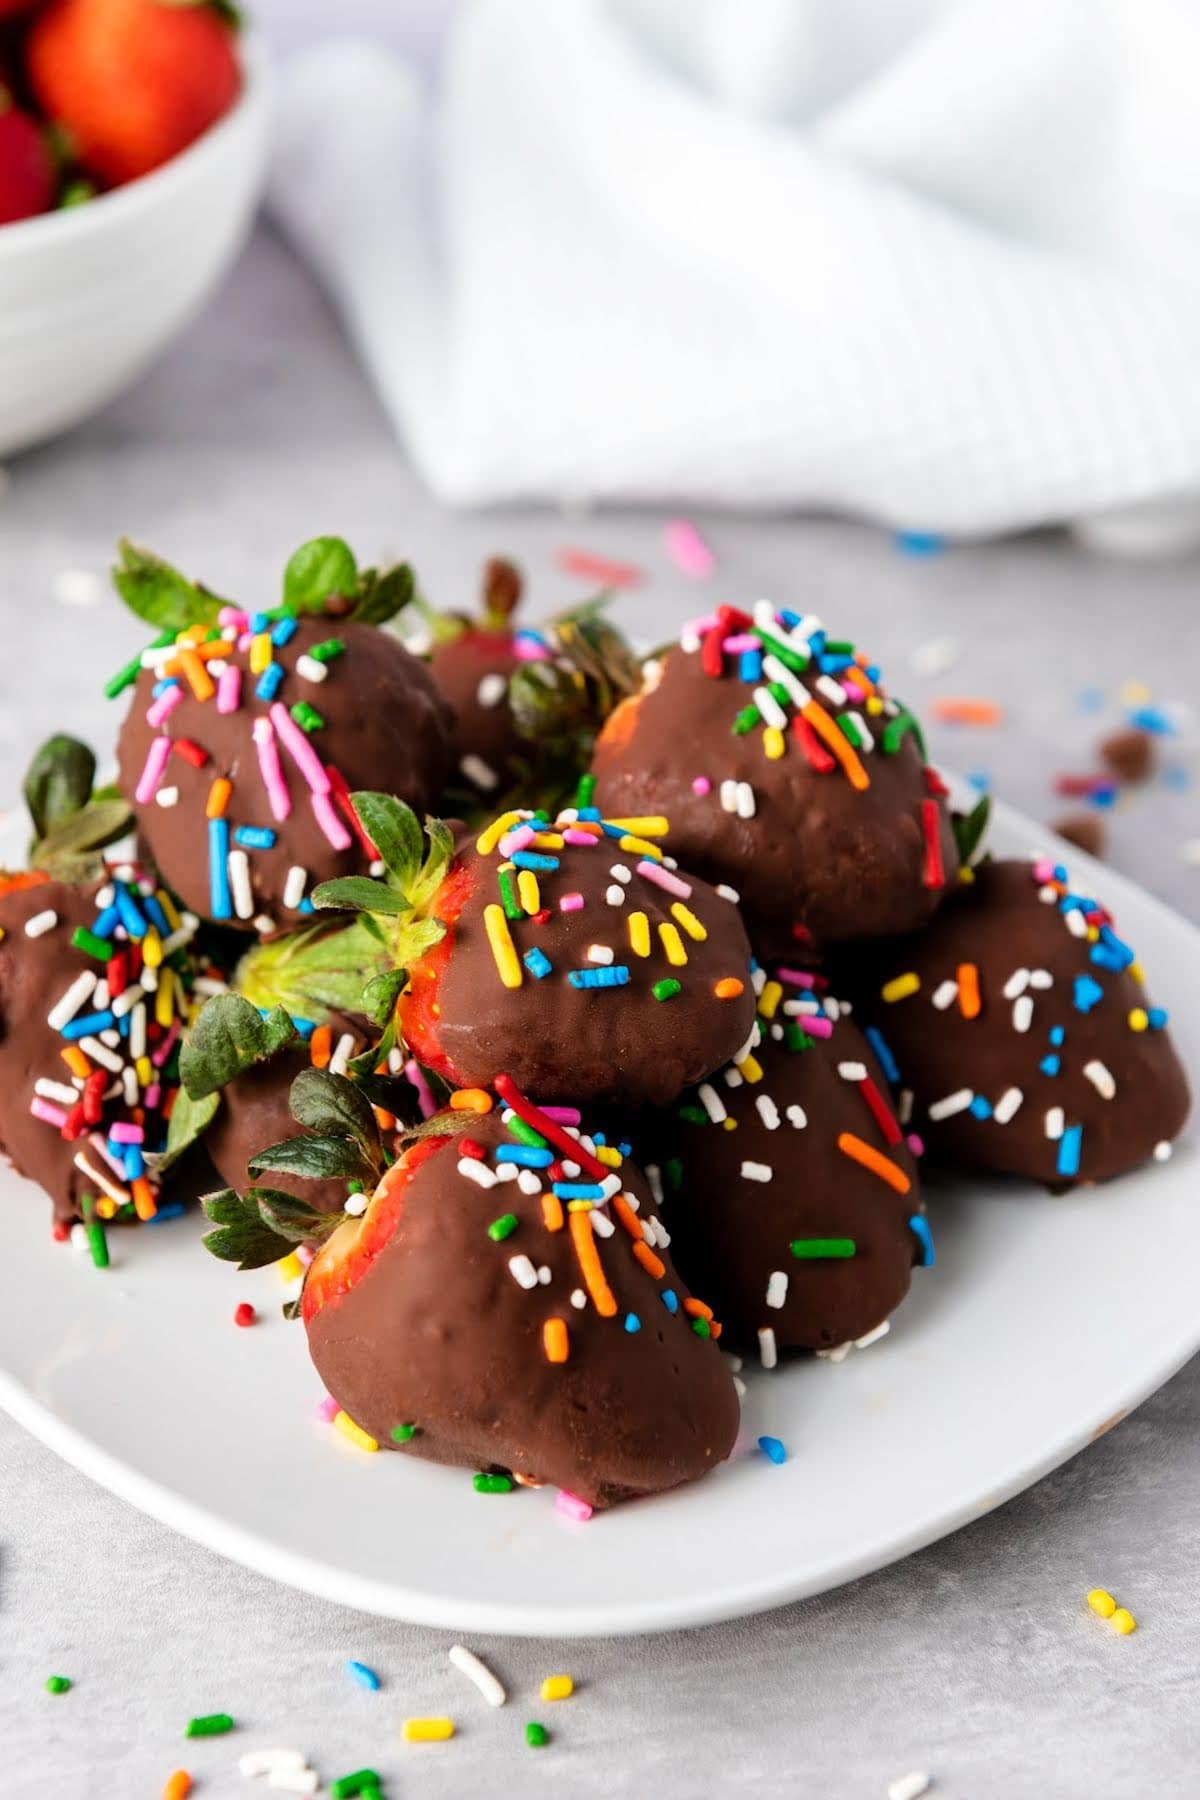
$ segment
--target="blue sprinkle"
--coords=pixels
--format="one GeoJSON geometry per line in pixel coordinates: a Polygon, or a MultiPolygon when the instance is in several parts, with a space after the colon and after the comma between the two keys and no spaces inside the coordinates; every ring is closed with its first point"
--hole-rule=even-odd
{"type": "Polygon", "coordinates": [[[504,1163],[533,1168],[547,1167],[555,1160],[556,1152],[548,1148],[543,1148],[531,1145],[518,1144],[500,1146],[495,1153],[495,1162],[504,1163]]]}
{"type": "Polygon", "coordinates": [[[1044,1075],[1055,1076],[1060,1072],[1061,1060],[1057,1054],[1048,1054],[1039,1062],[1039,1069],[1044,1075]]]}
{"type": "Polygon", "coordinates": [[[346,1665],[348,1673],[357,1684],[371,1691],[378,1691],[380,1687],[380,1679],[376,1672],[368,1666],[358,1660],[349,1660],[346,1665]]]}
{"type": "Polygon", "coordinates": [[[187,1209],[185,1203],[181,1201],[176,1201],[157,1206],[157,1211],[150,1217],[140,1222],[145,1225],[155,1225],[184,1216],[187,1209]]]}
{"type": "Polygon", "coordinates": [[[249,826],[239,826],[234,833],[236,843],[246,848],[259,849],[271,849],[276,841],[276,833],[272,828],[249,826]]]}
{"type": "MultiPolygon", "coordinates": [[[[600,818],[601,827],[604,834],[617,840],[628,834],[624,826],[600,818]]],[[[578,817],[584,817],[582,811],[578,817]]]]}
{"type": "Polygon", "coordinates": [[[312,900],[307,895],[301,902],[298,911],[302,914],[312,914],[315,910],[312,900]]]}
{"type": "Polygon", "coordinates": [[[784,608],[778,610],[777,616],[781,623],[789,630],[794,630],[801,622],[801,615],[790,609],[784,608]]]}
{"type": "Polygon", "coordinates": [[[813,632],[809,640],[810,649],[813,655],[818,657],[823,653],[827,639],[827,632],[823,629],[813,632]]]}
{"type": "Polygon", "coordinates": [[[219,920],[232,918],[233,911],[227,866],[229,843],[229,826],[225,817],[208,821],[210,897],[210,905],[213,918],[219,920]]]}
{"type": "Polygon", "coordinates": [[[1129,711],[1127,717],[1130,725],[1156,735],[1172,735],[1175,728],[1168,714],[1161,709],[1151,706],[1142,706],[1129,711]]]}
{"type": "Polygon", "coordinates": [[[767,1435],[758,1437],[758,1447],[773,1464],[781,1465],[787,1461],[787,1454],[786,1449],[782,1441],[776,1437],[767,1435]]]}
{"type": "Polygon", "coordinates": [[[1157,1006],[1148,1009],[1147,1016],[1150,1029],[1158,1030],[1164,1028],[1168,1020],[1168,1011],[1164,1008],[1157,1006]]]}
{"type": "Polygon", "coordinates": [[[626,1314],[624,1321],[624,1328],[626,1332],[631,1334],[639,1332],[641,1328],[641,1322],[638,1316],[632,1312],[626,1314]]]}
{"type": "Polygon", "coordinates": [[[514,633],[514,641],[527,643],[548,650],[549,646],[545,637],[542,633],[530,628],[522,628],[514,633]]]}
{"type": "Polygon", "coordinates": [[[297,629],[297,623],[294,617],[285,617],[275,624],[270,633],[271,643],[277,647],[287,646],[297,629]]]}
{"type": "Polygon", "coordinates": [[[762,652],[758,650],[749,650],[741,653],[739,657],[739,679],[745,683],[756,684],[762,679],[762,652]]]}
{"type": "Polygon", "coordinates": [[[1085,1014],[1104,997],[1104,988],[1089,975],[1075,977],[1073,987],[1075,1009],[1085,1014]]]}
{"type": "Polygon", "coordinates": [[[1079,1172],[1082,1132],[1082,1125],[1073,1125],[1065,1130],[1059,1142],[1057,1165],[1058,1174],[1064,1176],[1074,1176],[1079,1172]]]}
{"type": "Polygon", "coordinates": [[[679,1304],[677,1295],[673,1289],[664,1289],[660,1295],[668,1311],[674,1314],[678,1312],[679,1304]]]}
{"type": "Polygon", "coordinates": [[[909,1228],[921,1245],[922,1253],[919,1265],[926,1268],[934,1266],[936,1257],[932,1233],[927,1219],[923,1215],[917,1214],[910,1217],[908,1221],[909,1228]]]}
{"type": "Polygon", "coordinates": [[[292,1015],[292,1024],[301,1038],[306,1041],[311,1038],[316,1028],[316,1022],[296,1015],[292,1015]]]}
{"type": "Polygon", "coordinates": [[[178,680],[172,677],[161,679],[152,685],[152,697],[156,699],[169,690],[179,686],[178,680]]]}
{"type": "Polygon", "coordinates": [[[528,851],[516,851],[510,859],[517,868],[546,872],[557,870],[560,866],[560,858],[528,851]]]}
{"type": "Polygon", "coordinates": [[[628,984],[631,978],[628,965],[610,965],[568,971],[568,983],[577,989],[606,988],[620,987],[628,984]]]}
{"type": "Polygon", "coordinates": [[[1057,1025],[1052,1027],[1049,1033],[1049,1041],[1054,1047],[1059,1047],[1063,1044],[1065,1037],[1065,1031],[1062,1026],[1057,1025]]]}
{"type": "Polygon", "coordinates": [[[145,937],[147,929],[145,917],[130,893],[122,883],[117,883],[115,887],[115,902],[120,920],[130,938],[139,940],[145,937]]]}
{"type": "Polygon", "coordinates": [[[267,629],[269,621],[267,613],[261,610],[251,614],[249,628],[251,633],[257,635],[264,633],[267,629]]]}
{"type": "Polygon", "coordinates": [[[981,793],[989,792],[991,785],[991,776],[988,770],[978,769],[968,774],[967,779],[969,784],[974,791],[981,793]]]}
{"type": "Polygon", "coordinates": [[[141,902],[143,909],[162,938],[168,937],[171,933],[171,927],[164,911],[156,896],[149,895],[143,897],[141,902]]]}
{"type": "Polygon", "coordinates": [[[1090,687],[1081,691],[1078,698],[1078,703],[1082,711],[1093,713],[1101,710],[1105,703],[1105,697],[1103,691],[1094,687],[1090,687]]]}
{"type": "Polygon", "coordinates": [[[1116,972],[1121,972],[1127,968],[1133,957],[1127,946],[1117,946],[1106,942],[1102,939],[1090,947],[1089,959],[1094,965],[1116,972]]]}
{"type": "Polygon", "coordinates": [[[125,1151],[124,1162],[126,1177],[131,1182],[141,1177],[144,1173],[144,1157],[141,1149],[136,1143],[124,1147],[125,1151]]]}
{"type": "Polygon", "coordinates": [[[871,664],[866,667],[866,674],[871,681],[876,684],[880,683],[882,679],[882,670],[879,665],[871,664]]]}
{"type": "Polygon", "coordinates": [[[869,1026],[865,1034],[883,1070],[885,1077],[890,1084],[897,1084],[900,1080],[900,1070],[895,1058],[878,1027],[869,1026]]]}
{"type": "Polygon", "coordinates": [[[117,1022],[117,1028],[122,1038],[128,1038],[130,1030],[130,1013],[125,1013],[117,1022]]]}
{"type": "MultiPolygon", "coordinates": [[[[622,1157],[628,1157],[632,1156],[632,1145],[628,1142],[623,1141],[618,1143],[617,1148],[622,1157]]],[[[601,1142],[599,1134],[594,1134],[594,1141],[601,1142]]]]}
{"type": "Polygon", "coordinates": [[[977,1094],[970,1103],[969,1112],[978,1119],[985,1120],[991,1117],[993,1109],[990,1102],[983,1096],[977,1094]]]}
{"type": "Polygon", "coordinates": [[[102,938],[108,939],[112,937],[120,920],[116,905],[110,905],[98,914],[91,927],[94,934],[102,938]]]}
{"type": "Polygon", "coordinates": [[[583,1199],[596,1201],[604,1199],[604,1189],[600,1184],[564,1181],[552,1183],[552,1192],[562,1200],[583,1199]]]}
{"type": "Polygon", "coordinates": [[[552,964],[545,952],[538,947],[533,947],[525,953],[523,959],[525,966],[534,977],[539,980],[545,978],[552,970],[552,964]]]}
{"type": "Polygon", "coordinates": [[[918,530],[900,530],[893,534],[893,546],[902,554],[915,558],[931,558],[939,556],[946,550],[946,538],[940,534],[918,530]]]}
{"type": "Polygon", "coordinates": [[[256,696],[265,702],[273,702],[283,681],[285,672],[281,664],[271,662],[263,672],[255,688],[256,696]]]}
{"type": "Polygon", "coordinates": [[[577,819],[585,821],[603,824],[602,816],[600,811],[596,806],[577,809],[577,819]]]}
{"type": "Polygon", "coordinates": [[[836,675],[854,666],[854,658],[850,655],[842,653],[837,654],[827,653],[818,658],[818,665],[821,672],[830,675],[836,675]]]}
{"type": "Polygon", "coordinates": [[[104,1010],[77,1017],[61,1028],[61,1035],[68,1041],[75,1041],[85,1036],[93,1035],[114,1025],[115,1019],[112,1010],[104,1010]]]}
{"type": "Polygon", "coordinates": [[[1110,810],[1115,806],[1118,791],[1115,783],[1103,782],[1097,782],[1089,791],[1086,797],[1086,804],[1101,810],[1110,810]]]}

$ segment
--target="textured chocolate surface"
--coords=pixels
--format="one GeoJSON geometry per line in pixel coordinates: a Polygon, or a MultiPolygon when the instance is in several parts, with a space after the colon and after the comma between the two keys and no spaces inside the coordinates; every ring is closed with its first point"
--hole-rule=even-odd
{"type": "Polygon", "coordinates": [[[846,956],[844,968],[859,997],[858,1016],[875,1020],[898,1066],[900,1084],[913,1092],[912,1124],[939,1154],[964,1164],[1033,1178],[1052,1186],[1111,1178],[1139,1165],[1180,1132],[1190,1106],[1187,1080],[1160,1015],[1129,965],[1132,952],[1116,936],[1101,907],[1068,887],[1064,872],[1016,860],[984,864],[926,932],[846,956]]]}
{"type": "Polygon", "coordinates": [[[506,789],[531,761],[531,747],[518,733],[507,698],[507,681],[518,664],[511,633],[468,628],[459,638],[434,646],[429,664],[434,680],[456,715],[451,737],[453,786],[462,782],[483,796],[506,789]],[[478,762],[496,779],[484,781],[478,762]]]}
{"type": "MultiPolygon", "coordinates": [[[[381,1444],[431,1459],[483,1470],[497,1468],[567,1489],[597,1507],[669,1488],[700,1476],[731,1453],[740,1418],[736,1391],[715,1340],[696,1334],[687,1296],[651,1223],[656,1248],[643,1244],[650,1268],[635,1258],[633,1237],[618,1218],[610,1235],[593,1237],[614,1312],[602,1317],[585,1280],[567,1212],[559,1230],[547,1228],[542,1180],[504,1181],[485,1189],[460,1173],[461,1139],[418,1147],[411,1176],[400,1166],[389,1174],[361,1224],[346,1225],[315,1258],[306,1283],[303,1308],[313,1362],[331,1395],[381,1444]],[[549,1361],[543,1328],[553,1318],[565,1328],[566,1360],[549,1361]],[[487,1227],[510,1214],[517,1223],[497,1242],[487,1227]],[[417,1428],[401,1445],[391,1435],[401,1425],[417,1428]],[[517,1267],[534,1286],[523,1286],[509,1265],[517,1267]]],[[[485,1170],[494,1175],[496,1148],[517,1144],[496,1111],[470,1121],[469,1136],[485,1153],[485,1170]]],[[[643,1176],[625,1161],[618,1184],[641,1222],[656,1216],[643,1176]]]]}
{"type": "MultiPolygon", "coordinates": [[[[158,728],[146,721],[156,675],[147,669],[138,678],[117,744],[121,790],[133,802],[153,740],[164,732],[174,742],[187,739],[206,754],[199,768],[176,750],[168,759],[161,786],[178,790],[176,803],[165,808],[154,799],[136,806],[139,833],[167,884],[201,917],[213,918],[206,805],[214,780],[224,776],[234,783],[227,807],[230,849],[236,849],[238,826],[274,832],[273,846],[246,848],[255,916],[263,914],[285,926],[298,922],[299,910],[282,904],[290,868],[306,870],[305,893],[324,879],[366,870],[369,859],[356,837],[345,850],[334,847],[315,814],[310,786],[282,741],[276,745],[291,804],[287,818],[276,819],[262,778],[252,732],[256,720],[268,717],[272,705],[308,704],[326,723],[306,738],[322,765],[336,769],[349,790],[368,788],[394,793],[422,813],[434,805],[449,767],[450,710],[425,667],[387,631],[334,618],[305,615],[288,643],[273,652],[286,673],[274,702],[259,698],[246,654],[232,646],[228,661],[242,670],[240,705],[232,712],[220,713],[215,696],[201,702],[181,679],[183,697],[158,728]],[[327,663],[327,679],[309,682],[296,672],[296,661],[333,637],[345,643],[344,652],[327,663]]],[[[343,807],[334,805],[341,832],[350,830],[343,807]]],[[[250,928],[251,919],[226,921],[250,928]]]]}

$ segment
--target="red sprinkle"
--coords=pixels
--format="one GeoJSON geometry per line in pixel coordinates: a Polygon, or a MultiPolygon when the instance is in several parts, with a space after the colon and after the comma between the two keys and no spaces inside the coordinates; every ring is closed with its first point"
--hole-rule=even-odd
{"type": "Polygon", "coordinates": [[[807,720],[798,713],[792,716],[791,728],[807,761],[818,773],[829,773],[836,767],[834,758],[817,738],[807,720]]]}
{"type": "Polygon", "coordinates": [[[945,886],[945,877],[940,838],[940,815],[936,800],[929,798],[921,802],[921,816],[925,845],[925,858],[923,872],[923,885],[929,888],[939,888],[945,886]]]}
{"type": "Polygon", "coordinates": [[[83,1119],[90,1125],[98,1124],[102,1121],[104,1092],[108,1082],[108,1076],[104,1070],[94,1070],[85,1083],[81,1103],[83,1119]]]}
{"type": "Polygon", "coordinates": [[[239,1327],[248,1327],[256,1324],[258,1315],[255,1308],[250,1302],[242,1302],[237,1307],[233,1316],[235,1325],[239,1327]]]}
{"type": "Polygon", "coordinates": [[[869,1074],[858,1083],[859,1089],[874,1117],[888,1146],[895,1145],[901,1141],[902,1135],[899,1125],[869,1074]]]}
{"type": "Polygon", "coordinates": [[[379,851],[365,831],[351,803],[350,789],[340,771],[331,764],[325,767],[334,797],[348,824],[363,850],[372,861],[379,861],[379,851]]]}
{"type": "Polygon", "coordinates": [[[639,585],[643,579],[643,572],[634,565],[609,559],[576,547],[567,547],[558,551],[556,559],[559,566],[569,573],[598,581],[609,587],[627,588],[639,585]]]}
{"type": "Polygon", "coordinates": [[[717,609],[717,616],[728,631],[746,631],[752,626],[753,620],[751,616],[739,609],[727,604],[720,604],[717,609]]]}
{"type": "Polygon", "coordinates": [[[940,798],[949,797],[950,791],[937,770],[930,765],[924,765],[923,774],[926,790],[930,795],[940,798]]]}
{"type": "Polygon", "coordinates": [[[61,1243],[67,1241],[70,1236],[70,1226],[66,1221],[55,1220],[52,1225],[52,1235],[54,1240],[61,1243]]]}
{"type": "Polygon", "coordinates": [[[550,909],[544,908],[532,916],[532,922],[538,925],[546,925],[552,919],[552,913],[550,909]]]}
{"type": "Polygon", "coordinates": [[[184,758],[188,763],[197,768],[203,767],[209,759],[207,751],[188,738],[181,738],[174,741],[173,748],[175,753],[184,758]]]}
{"type": "Polygon", "coordinates": [[[724,671],[722,647],[727,632],[724,626],[717,626],[704,635],[701,648],[701,664],[705,675],[714,678],[720,678],[724,671]]]}
{"type": "Polygon", "coordinates": [[[88,1128],[85,1117],[83,1103],[79,1102],[73,1107],[68,1115],[66,1122],[61,1128],[61,1137],[68,1142],[75,1141],[85,1134],[88,1128]]]}
{"type": "Polygon", "coordinates": [[[127,985],[127,954],[123,951],[109,959],[106,970],[110,998],[118,996],[124,991],[127,985]]]}
{"type": "Polygon", "coordinates": [[[568,1159],[573,1161],[597,1180],[604,1181],[611,1171],[553,1120],[543,1113],[522,1094],[508,1074],[502,1073],[496,1075],[492,1084],[496,1092],[523,1121],[538,1131],[568,1159]]]}
{"type": "Polygon", "coordinates": [[[461,1156],[476,1160],[485,1160],[485,1149],[478,1141],[468,1137],[464,1137],[459,1140],[459,1151],[461,1156]]]}

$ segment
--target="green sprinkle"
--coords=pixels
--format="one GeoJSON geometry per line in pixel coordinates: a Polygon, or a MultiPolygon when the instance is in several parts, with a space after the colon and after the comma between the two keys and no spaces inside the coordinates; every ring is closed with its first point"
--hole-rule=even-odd
{"type": "Polygon", "coordinates": [[[374,1769],[364,1768],[334,1780],[329,1787],[330,1800],[354,1800],[358,1796],[381,1792],[381,1777],[374,1769]]]}
{"type": "Polygon", "coordinates": [[[824,648],[825,654],[835,656],[853,656],[855,652],[855,646],[853,642],[846,640],[826,640],[824,648]]]}
{"type": "Polygon", "coordinates": [[[224,1735],[234,1729],[234,1719],[226,1713],[213,1714],[194,1717],[188,1721],[184,1735],[188,1738],[206,1737],[224,1735]]]}
{"type": "Polygon", "coordinates": [[[835,720],[836,724],[850,743],[856,748],[862,748],[864,743],[863,736],[859,728],[852,719],[842,714],[835,714],[835,720]]]}
{"type": "Polygon", "coordinates": [[[703,1108],[689,1104],[678,1108],[678,1115],[681,1120],[691,1124],[704,1125],[708,1123],[708,1116],[703,1108]]]}
{"type": "Polygon", "coordinates": [[[811,659],[754,625],[751,629],[752,635],[757,636],[767,650],[777,658],[779,662],[793,673],[803,673],[808,666],[811,659]]]}
{"type": "Polygon", "coordinates": [[[326,723],[324,717],[314,708],[305,701],[301,701],[294,704],[290,710],[291,716],[298,725],[308,733],[323,729],[326,723]]]}
{"type": "Polygon", "coordinates": [[[849,1238],[825,1238],[816,1237],[792,1240],[790,1246],[792,1256],[804,1260],[838,1260],[851,1258],[856,1255],[856,1241],[849,1238]]]}
{"type": "Polygon", "coordinates": [[[893,754],[897,752],[905,735],[912,732],[921,757],[925,761],[925,745],[919,723],[913,714],[905,709],[896,714],[884,727],[881,742],[884,753],[893,754]]]}
{"type": "Polygon", "coordinates": [[[581,809],[591,806],[596,784],[596,778],[593,774],[585,773],[580,778],[577,786],[574,805],[581,809]]]}
{"type": "Polygon", "coordinates": [[[84,1227],[93,1263],[97,1269],[108,1268],[110,1260],[104,1224],[94,1217],[94,1198],[90,1195],[84,1195],[81,1200],[84,1227]]]}
{"type": "Polygon", "coordinates": [[[62,1675],[52,1674],[46,1679],[45,1688],[48,1693],[54,1695],[64,1694],[69,1691],[72,1686],[71,1679],[62,1675]]]}
{"type": "Polygon", "coordinates": [[[391,1430],[390,1436],[393,1441],[399,1443],[405,1443],[411,1441],[416,1434],[417,1428],[414,1423],[401,1423],[391,1430]]]}
{"type": "MultiPolygon", "coordinates": [[[[106,698],[112,699],[117,697],[128,687],[134,684],[141,672],[141,652],[132,658],[106,684],[103,691],[106,698]]],[[[167,630],[159,634],[147,648],[154,650],[167,647],[175,642],[175,632],[167,630]]]]}
{"type": "Polygon", "coordinates": [[[71,946],[97,959],[106,962],[116,953],[116,944],[98,936],[86,927],[81,926],[76,928],[71,937],[71,946]]]}
{"type": "Polygon", "coordinates": [[[544,1725],[536,1721],[529,1721],[525,1727],[525,1738],[527,1746],[531,1748],[540,1748],[545,1747],[549,1740],[549,1734],[544,1725]]]}
{"type": "Polygon", "coordinates": [[[483,1494],[506,1494],[512,1492],[515,1484],[508,1475],[478,1472],[473,1477],[473,1485],[475,1492],[483,1494]]]}
{"type": "Polygon", "coordinates": [[[784,1042],[787,1049],[796,1052],[811,1049],[814,1045],[816,1040],[795,1022],[790,1022],[785,1026],[784,1037],[784,1042]]]}
{"type": "Polygon", "coordinates": [[[487,1228],[489,1237],[495,1242],[501,1242],[508,1238],[518,1226],[518,1220],[516,1215],[509,1213],[496,1218],[487,1228]]]}
{"type": "Polygon", "coordinates": [[[668,1184],[673,1191],[679,1191],[682,1185],[683,1173],[681,1160],[677,1158],[669,1158],[664,1166],[668,1184]]]}
{"type": "Polygon", "coordinates": [[[666,1001],[678,995],[682,990],[682,983],[673,977],[666,977],[659,980],[654,983],[651,990],[654,998],[658,1001],[666,1001]]]}
{"type": "Polygon", "coordinates": [[[333,660],[344,652],[345,644],[340,638],[332,637],[310,648],[308,654],[315,660],[322,663],[326,663],[333,660]]]}
{"type": "Polygon", "coordinates": [[[761,715],[757,706],[751,703],[742,709],[736,716],[733,722],[732,730],[735,735],[746,735],[754,729],[761,721],[761,715]]]}
{"type": "Polygon", "coordinates": [[[505,1121],[505,1129],[520,1142],[529,1146],[540,1148],[550,1147],[545,1137],[534,1128],[514,1114],[505,1121]]]}
{"type": "Polygon", "coordinates": [[[786,707],[793,704],[793,696],[783,684],[776,681],[768,684],[768,691],[781,707],[786,707]]]}
{"type": "Polygon", "coordinates": [[[710,1322],[702,1317],[695,1317],[690,1324],[694,1334],[703,1339],[707,1339],[712,1336],[710,1322]]]}
{"type": "Polygon", "coordinates": [[[503,908],[506,918],[512,921],[521,920],[526,916],[513,888],[511,873],[508,869],[503,868],[498,871],[498,880],[503,908]]]}

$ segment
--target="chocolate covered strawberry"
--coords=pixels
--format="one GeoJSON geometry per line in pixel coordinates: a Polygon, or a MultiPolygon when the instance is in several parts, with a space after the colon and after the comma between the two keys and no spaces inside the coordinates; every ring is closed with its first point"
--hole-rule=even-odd
{"type": "Polygon", "coordinates": [[[11,104],[0,82],[0,225],[16,222],[44,212],[53,204],[56,182],[56,171],[45,133],[36,120],[11,104]]]}

